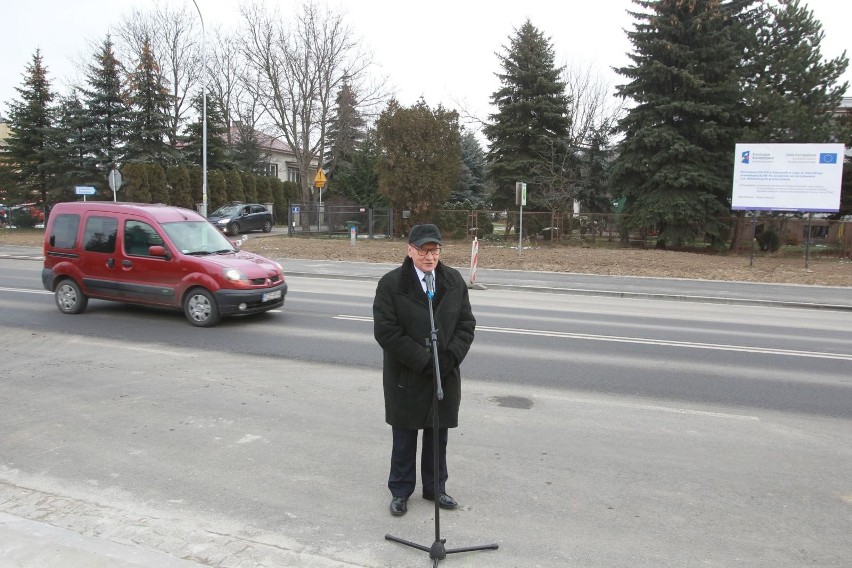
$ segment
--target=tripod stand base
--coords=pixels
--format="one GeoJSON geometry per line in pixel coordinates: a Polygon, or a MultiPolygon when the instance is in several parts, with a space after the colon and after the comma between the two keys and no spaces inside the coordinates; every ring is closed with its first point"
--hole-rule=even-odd
{"type": "Polygon", "coordinates": [[[439,560],[443,560],[449,554],[485,550],[494,550],[498,549],[498,544],[480,545],[476,546],[452,549],[446,549],[445,546],[446,539],[437,540],[429,547],[424,546],[386,533],[385,539],[391,541],[399,543],[429,553],[430,558],[434,561],[434,566],[437,566],[439,560]]]}

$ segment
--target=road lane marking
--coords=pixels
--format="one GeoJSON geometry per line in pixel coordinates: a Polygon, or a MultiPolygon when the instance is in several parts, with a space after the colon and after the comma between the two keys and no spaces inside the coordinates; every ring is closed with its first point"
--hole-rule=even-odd
{"type": "MultiPolygon", "coordinates": [[[[852,361],[852,355],[837,353],[806,351],[783,349],[754,347],[669,340],[661,340],[620,336],[611,336],[592,334],[498,327],[477,325],[476,331],[497,333],[595,341],[626,343],[661,346],[724,351],[812,358],[852,361]]],[[[367,322],[372,322],[372,318],[363,316],[337,315],[333,319],[367,322]]]]}
{"type": "Polygon", "coordinates": [[[32,289],[27,289],[4,287],[0,287],[0,291],[9,292],[31,293],[34,294],[48,294],[52,295],[54,293],[49,291],[44,290],[32,289]]]}

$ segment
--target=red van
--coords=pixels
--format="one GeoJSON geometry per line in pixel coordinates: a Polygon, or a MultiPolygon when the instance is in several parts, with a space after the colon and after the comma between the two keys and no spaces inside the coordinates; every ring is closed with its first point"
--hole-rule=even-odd
{"type": "Polygon", "coordinates": [[[57,204],[52,208],[45,234],[42,280],[45,289],[54,292],[57,305],[62,313],[75,314],[84,311],[90,298],[181,309],[191,324],[201,327],[213,326],[225,315],[243,315],[263,312],[283,306],[287,288],[281,265],[264,257],[240,250],[201,215],[191,210],[159,204],[120,203],[89,201],[57,204]]]}

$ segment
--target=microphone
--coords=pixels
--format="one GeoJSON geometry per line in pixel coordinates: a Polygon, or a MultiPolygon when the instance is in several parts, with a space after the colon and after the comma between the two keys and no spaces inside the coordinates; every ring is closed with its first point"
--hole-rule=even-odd
{"type": "Polygon", "coordinates": [[[435,285],[434,274],[431,272],[424,272],[424,278],[426,285],[427,291],[427,295],[430,300],[434,298],[435,292],[435,285]]]}

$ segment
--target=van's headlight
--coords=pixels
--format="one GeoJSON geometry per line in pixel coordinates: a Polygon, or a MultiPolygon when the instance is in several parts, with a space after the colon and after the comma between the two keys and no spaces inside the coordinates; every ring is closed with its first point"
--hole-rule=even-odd
{"type": "Polygon", "coordinates": [[[217,224],[222,225],[227,225],[229,221],[229,219],[225,218],[217,221],[217,224]]]}
{"type": "Polygon", "coordinates": [[[234,268],[229,268],[224,271],[224,275],[227,280],[234,281],[247,280],[246,275],[239,270],[234,268]]]}

